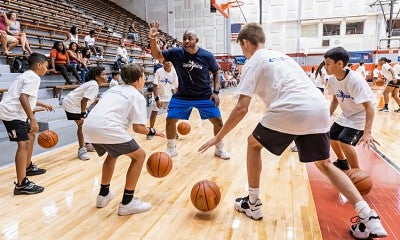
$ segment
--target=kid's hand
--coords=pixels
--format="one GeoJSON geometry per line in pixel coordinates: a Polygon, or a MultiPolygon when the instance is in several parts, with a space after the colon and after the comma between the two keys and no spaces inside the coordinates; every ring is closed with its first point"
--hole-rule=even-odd
{"type": "Polygon", "coordinates": [[[159,32],[158,32],[160,24],[159,21],[153,21],[153,22],[149,24],[150,29],[149,32],[149,37],[152,38],[156,38],[158,36],[159,32]]]}
{"type": "Polygon", "coordinates": [[[217,143],[221,141],[222,140],[217,139],[217,137],[215,137],[211,139],[200,147],[198,150],[198,152],[204,153],[202,152],[204,152],[209,148],[216,145],[217,143]]]}
{"type": "Polygon", "coordinates": [[[54,109],[55,108],[51,105],[46,104],[42,106],[48,111],[53,111],[54,109]]]}
{"type": "Polygon", "coordinates": [[[30,125],[30,129],[29,133],[35,133],[39,131],[39,126],[36,120],[31,120],[30,125]]]}
{"type": "Polygon", "coordinates": [[[166,137],[164,133],[159,131],[155,129],[156,133],[155,132],[155,136],[158,136],[164,138],[166,137]]]}
{"type": "Polygon", "coordinates": [[[210,98],[210,100],[214,101],[215,105],[215,106],[219,106],[220,102],[218,94],[214,93],[213,92],[210,98]]]}
{"type": "Polygon", "coordinates": [[[161,101],[156,101],[156,105],[160,110],[162,108],[162,104],[161,101]]]}
{"type": "Polygon", "coordinates": [[[363,135],[360,139],[357,145],[363,144],[362,145],[363,148],[367,147],[367,149],[371,149],[369,148],[372,147],[376,148],[376,144],[380,146],[379,142],[378,142],[374,139],[373,138],[370,133],[363,132],[365,133],[363,135]]]}

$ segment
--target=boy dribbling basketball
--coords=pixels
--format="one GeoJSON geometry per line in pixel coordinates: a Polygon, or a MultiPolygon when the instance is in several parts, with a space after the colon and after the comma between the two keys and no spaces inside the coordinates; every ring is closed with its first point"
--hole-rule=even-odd
{"type": "Polygon", "coordinates": [[[53,106],[38,102],[37,97],[41,79],[39,78],[47,73],[48,61],[44,55],[37,53],[32,53],[29,57],[28,63],[30,69],[17,77],[11,85],[0,103],[0,116],[7,130],[10,141],[16,141],[18,145],[16,153],[15,160],[17,178],[17,182],[15,182],[14,195],[29,194],[34,194],[42,192],[45,188],[35,184],[29,180],[26,176],[31,176],[45,173],[46,169],[41,169],[32,164],[31,160],[35,138],[35,133],[39,130],[39,126],[34,116],[33,109],[36,106],[44,107],[47,110],[52,110],[53,106]]]}
{"type": "Polygon", "coordinates": [[[126,175],[126,181],[124,193],[122,201],[119,206],[118,215],[128,215],[147,211],[151,209],[151,204],[133,197],[146,155],[145,151],[140,147],[127,131],[130,125],[134,132],[146,135],[152,135],[164,137],[164,134],[152,128],[147,128],[145,125],[147,121],[146,100],[140,92],[145,84],[144,70],[141,66],[134,64],[125,64],[121,70],[121,77],[125,84],[115,86],[104,93],[96,106],[91,112],[83,124],[83,133],[86,140],[92,144],[99,156],[108,153],[103,165],[100,194],[99,192],[96,205],[99,209],[104,207],[114,198],[114,193],[109,190],[111,179],[113,174],[116,161],[119,156],[125,155],[131,158],[131,162],[126,175]]]}

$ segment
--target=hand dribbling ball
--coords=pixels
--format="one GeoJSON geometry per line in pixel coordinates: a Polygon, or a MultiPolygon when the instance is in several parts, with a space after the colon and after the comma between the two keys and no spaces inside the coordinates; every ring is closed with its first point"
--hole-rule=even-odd
{"type": "Polygon", "coordinates": [[[178,133],[182,135],[186,135],[191,131],[191,127],[189,123],[187,122],[180,122],[177,127],[177,129],[178,133]]]}
{"type": "Polygon", "coordinates": [[[221,195],[219,187],[214,183],[208,180],[202,180],[194,185],[191,191],[191,200],[193,204],[198,210],[206,212],[215,209],[218,205],[220,201],[221,197],[221,195]]]}
{"type": "Polygon", "coordinates": [[[378,78],[375,82],[376,86],[383,86],[385,84],[385,80],[381,78],[378,78]]]}
{"type": "Polygon", "coordinates": [[[368,174],[368,173],[361,169],[357,168],[353,168],[347,171],[346,172],[347,176],[348,176],[356,187],[358,191],[359,191],[361,195],[365,195],[369,193],[371,191],[373,184],[372,180],[368,174]]]}
{"type": "Polygon", "coordinates": [[[51,148],[55,146],[58,142],[58,136],[54,131],[48,130],[44,130],[46,131],[41,132],[38,137],[37,140],[39,145],[44,148],[51,148]]]}
{"type": "Polygon", "coordinates": [[[166,153],[162,152],[156,152],[152,154],[148,158],[146,166],[148,173],[154,177],[159,178],[161,178],[167,176],[170,172],[172,168],[172,160],[170,156],[166,153]]]}

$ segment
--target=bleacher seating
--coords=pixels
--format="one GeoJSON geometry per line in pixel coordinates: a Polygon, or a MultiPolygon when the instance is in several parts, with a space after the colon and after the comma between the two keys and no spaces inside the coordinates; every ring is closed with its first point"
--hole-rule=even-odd
{"type": "MultiPolygon", "coordinates": [[[[64,41],[72,25],[77,26],[80,44],[84,45],[83,39],[92,29],[97,30],[96,44],[103,46],[105,51],[104,60],[93,58],[91,62],[105,67],[107,73],[111,73],[115,58],[115,52],[123,36],[127,32],[129,27],[126,23],[134,22],[140,36],[138,47],[146,47],[148,43],[148,23],[112,2],[100,0],[83,1],[73,0],[62,1],[58,0],[6,0],[0,2],[0,7],[18,12],[18,19],[21,23],[21,29],[26,32],[28,40],[34,52],[39,52],[48,56],[54,41],[64,41]]],[[[61,101],[66,94],[76,88],[79,85],[64,85],[65,80],[58,74],[48,74],[42,78],[38,97],[39,101],[45,102],[55,106],[55,110],[51,112],[43,111],[37,108],[35,115],[40,127],[40,131],[51,129],[63,136],[57,146],[61,146],[76,142],[76,126],[74,122],[66,120],[65,113],[60,104],[61,101]]],[[[141,49],[131,49],[127,46],[127,50],[131,57],[131,61],[141,65],[145,68],[146,80],[146,85],[143,93],[150,105],[152,93],[144,91],[151,86],[154,76],[153,72],[154,62],[152,58],[144,54],[141,49]]],[[[22,54],[21,46],[13,48],[13,54],[6,57],[0,55],[0,101],[3,94],[8,88],[19,73],[10,73],[10,68],[7,64],[11,63],[13,58],[22,54]]],[[[8,137],[3,125],[0,120],[0,150],[2,154],[0,165],[9,164],[13,162],[16,146],[8,141],[8,137]]],[[[34,154],[47,151],[35,145],[34,154]]],[[[108,89],[108,84],[100,87],[100,93],[108,89]]]]}

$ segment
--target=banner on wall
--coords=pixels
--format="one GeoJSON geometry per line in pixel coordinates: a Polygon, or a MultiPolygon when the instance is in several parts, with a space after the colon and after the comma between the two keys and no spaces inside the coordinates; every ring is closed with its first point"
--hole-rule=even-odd
{"type": "Polygon", "coordinates": [[[355,51],[353,52],[349,52],[350,56],[349,63],[358,63],[362,61],[362,62],[367,63],[373,63],[372,52],[373,51],[355,51]]]}

